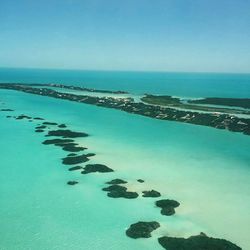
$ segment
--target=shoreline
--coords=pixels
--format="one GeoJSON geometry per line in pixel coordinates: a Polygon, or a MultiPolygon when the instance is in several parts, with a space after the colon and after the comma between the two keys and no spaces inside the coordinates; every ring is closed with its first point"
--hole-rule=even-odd
{"type": "Polygon", "coordinates": [[[116,94],[128,94],[128,92],[124,91],[118,91],[102,90],[91,88],[80,87],[71,85],[55,84],[52,83],[48,84],[25,84],[28,86],[35,86],[39,87],[40,86],[49,87],[53,87],[67,89],[80,91],[91,92],[99,93],[116,94]]]}
{"type": "MultiPolygon", "coordinates": [[[[218,103],[214,103],[213,106],[209,103],[197,102],[203,100],[203,99],[198,98],[200,99],[195,100],[189,99],[182,100],[181,98],[177,97],[168,96],[160,95],[151,95],[147,94],[141,98],[141,102],[142,101],[147,104],[153,105],[157,105],[165,107],[170,107],[189,111],[193,111],[211,113],[224,113],[234,115],[242,114],[245,115],[250,115],[250,112],[248,107],[241,107],[245,105],[247,106],[248,102],[250,103],[250,99],[231,98],[213,98],[215,99],[219,99],[218,103]],[[232,101],[232,104],[237,102],[240,104],[237,106],[230,105],[226,106],[221,106],[221,103],[223,99],[229,103],[229,99],[232,101]],[[241,105],[241,101],[245,104],[243,105],[242,103],[241,105]]],[[[204,100],[207,99],[206,97],[204,100]]]]}
{"type": "Polygon", "coordinates": [[[47,88],[34,88],[28,85],[20,84],[12,84],[8,83],[6,84],[0,83],[0,89],[6,89],[20,91],[27,93],[51,97],[61,99],[103,107],[117,109],[129,113],[146,116],[151,118],[172,121],[182,122],[197,125],[207,126],[219,129],[225,129],[232,132],[240,132],[246,135],[250,135],[250,119],[245,118],[241,118],[231,115],[227,114],[213,113],[201,113],[190,111],[185,110],[181,110],[165,107],[146,104],[141,102],[138,103],[134,102],[133,98],[123,98],[101,97],[97,97],[85,95],[78,95],[66,93],[58,92],[54,90],[47,88]]]}

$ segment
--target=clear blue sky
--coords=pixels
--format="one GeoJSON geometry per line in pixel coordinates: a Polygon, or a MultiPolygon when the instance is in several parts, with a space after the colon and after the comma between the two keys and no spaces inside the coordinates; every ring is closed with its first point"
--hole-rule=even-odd
{"type": "Polygon", "coordinates": [[[227,72],[250,72],[250,0],[36,0],[0,0],[0,67],[7,67],[68,68],[73,69],[131,70],[173,71],[204,71],[227,72]]]}

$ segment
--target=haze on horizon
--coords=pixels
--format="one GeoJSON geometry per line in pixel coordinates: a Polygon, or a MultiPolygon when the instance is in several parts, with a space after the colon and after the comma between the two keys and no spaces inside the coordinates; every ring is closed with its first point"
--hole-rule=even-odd
{"type": "Polygon", "coordinates": [[[202,72],[219,72],[250,73],[250,0],[202,0],[198,1],[190,0],[129,0],[125,1],[109,0],[45,0],[41,1],[23,0],[12,0],[8,1],[0,1],[0,67],[57,68],[65,69],[124,70],[169,71],[202,72]]]}

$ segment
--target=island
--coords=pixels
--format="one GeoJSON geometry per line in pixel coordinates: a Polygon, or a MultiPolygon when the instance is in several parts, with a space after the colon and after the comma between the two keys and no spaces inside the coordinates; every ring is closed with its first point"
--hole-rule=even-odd
{"type": "Polygon", "coordinates": [[[147,94],[141,98],[142,101],[148,104],[164,106],[173,107],[188,110],[193,110],[207,112],[218,112],[232,114],[243,114],[250,115],[250,110],[244,110],[250,108],[250,99],[232,98],[208,98],[192,100],[193,99],[187,99],[183,100],[179,98],[170,96],[162,95],[153,95],[147,94]],[[209,105],[215,105],[213,106],[206,106],[209,105]],[[234,106],[236,108],[230,108],[234,106]],[[236,107],[242,108],[240,109],[236,107]],[[203,105],[196,105],[201,104],[203,105]]]}
{"type": "Polygon", "coordinates": [[[25,84],[27,85],[36,87],[47,87],[60,88],[72,90],[81,91],[97,93],[112,94],[128,94],[128,92],[124,91],[120,91],[102,90],[96,89],[83,87],[70,85],[67,85],[52,83],[48,84],[25,84]]]}
{"type": "Polygon", "coordinates": [[[240,107],[250,109],[250,99],[248,98],[224,98],[212,97],[210,98],[206,98],[195,100],[191,100],[187,101],[190,103],[199,104],[203,104],[220,105],[229,106],[240,107]]]}
{"type": "Polygon", "coordinates": [[[200,235],[192,236],[186,239],[187,238],[180,238],[165,236],[158,239],[158,241],[162,247],[166,249],[167,250],[218,250],[241,250],[243,249],[229,241],[222,239],[220,239],[209,237],[205,234],[204,233],[200,233],[200,235]]]}
{"type": "MultiPolygon", "coordinates": [[[[223,129],[235,132],[240,132],[246,135],[250,135],[250,118],[243,117],[224,112],[216,112],[214,108],[212,108],[212,112],[207,109],[210,108],[205,106],[206,112],[197,112],[197,108],[192,107],[197,105],[189,105],[189,109],[182,109],[176,106],[179,102],[178,98],[167,97],[172,103],[172,107],[145,103],[145,98],[142,98],[142,102],[135,102],[133,98],[130,97],[126,98],[115,98],[108,96],[103,97],[83,95],[59,92],[49,88],[44,88],[34,87],[24,84],[4,83],[0,83],[0,89],[5,89],[19,91],[27,93],[67,100],[106,108],[110,108],[119,110],[134,114],[140,115],[156,119],[188,123],[196,125],[208,126],[219,129],[223,129]]],[[[248,110],[244,111],[248,115],[248,110]]],[[[183,103],[178,105],[184,105],[183,103]]],[[[226,110],[223,107],[222,110],[226,110]]]]}

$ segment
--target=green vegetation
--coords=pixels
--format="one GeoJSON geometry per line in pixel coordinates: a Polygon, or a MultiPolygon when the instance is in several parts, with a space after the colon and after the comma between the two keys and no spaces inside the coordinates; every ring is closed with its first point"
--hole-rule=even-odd
{"type": "MultiPolygon", "coordinates": [[[[212,112],[217,112],[235,114],[245,114],[250,115],[250,111],[234,108],[214,107],[205,106],[201,105],[196,105],[196,103],[200,103],[198,102],[206,99],[198,100],[188,100],[188,102],[187,103],[183,103],[179,98],[168,96],[148,95],[145,96],[140,99],[147,104],[148,104],[164,106],[178,108],[182,109],[199,111],[212,112]],[[195,104],[190,104],[193,103],[195,104]]],[[[240,104],[240,100],[250,100],[250,99],[236,99],[232,98],[232,103],[234,104],[238,101],[239,105],[240,104]]],[[[229,98],[217,98],[220,99],[225,99],[224,104],[226,107],[225,103],[228,102],[229,104],[229,98]]],[[[226,105],[229,106],[235,106],[233,105],[226,105]]],[[[205,98],[208,99],[213,99],[211,98],[205,98]]],[[[244,103],[244,101],[241,102],[244,103]]]]}
{"type": "MultiPolygon", "coordinates": [[[[164,103],[160,102],[158,96],[146,96],[152,101],[157,100],[159,104],[164,104],[164,106],[148,104],[141,102],[136,102],[131,98],[123,98],[101,97],[84,95],[80,95],[58,92],[48,88],[34,88],[20,84],[0,83],[0,89],[8,89],[38,95],[46,96],[81,103],[94,105],[106,108],[111,108],[131,113],[145,116],[157,119],[182,122],[205,126],[213,127],[219,129],[225,129],[234,132],[240,132],[246,135],[250,135],[250,119],[233,115],[235,113],[241,114],[246,113],[249,115],[250,111],[239,109],[218,108],[194,105],[191,105],[178,98],[166,97],[160,97],[164,99],[164,103]],[[199,110],[203,110],[208,112],[194,112],[194,109],[199,110]],[[221,111],[221,113],[214,113],[217,111],[221,111]]],[[[76,156],[81,158],[74,159],[74,162],[80,160],[84,162],[89,159],[87,158],[94,155],[92,154],[76,156]]],[[[133,192],[128,192],[129,194],[126,193],[127,198],[135,198],[136,194],[133,192]]],[[[71,161],[75,157],[70,155],[70,162],[67,159],[67,164],[73,164],[71,161]]],[[[29,117],[23,116],[19,117],[15,119],[22,119],[24,118],[29,119],[29,117]]],[[[114,194],[110,194],[110,197],[117,198],[112,195],[114,194]]],[[[148,99],[145,97],[144,101],[148,99]]],[[[75,137],[75,134],[71,136],[75,137]]]]}
{"type": "Polygon", "coordinates": [[[210,98],[206,98],[198,100],[191,100],[187,101],[190,103],[197,104],[209,104],[216,105],[231,106],[240,107],[250,109],[250,98],[221,98],[214,97],[210,98]]]}
{"type": "Polygon", "coordinates": [[[171,96],[164,95],[160,96],[154,95],[146,95],[146,96],[141,98],[142,101],[147,103],[150,104],[166,106],[172,106],[180,105],[181,103],[179,98],[175,98],[171,96]]]}

